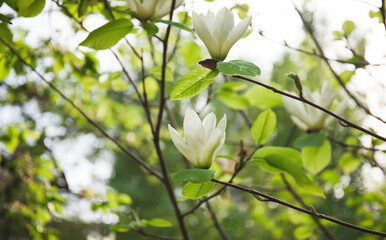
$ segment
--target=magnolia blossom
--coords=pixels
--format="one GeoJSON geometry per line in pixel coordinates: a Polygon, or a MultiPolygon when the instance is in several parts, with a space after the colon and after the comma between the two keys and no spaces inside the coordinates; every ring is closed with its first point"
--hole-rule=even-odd
{"type": "Polygon", "coordinates": [[[186,110],[184,121],[184,132],[186,143],[177,131],[170,125],[168,126],[170,135],[173,142],[179,151],[191,162],[194,167],[207,169],[211,166],[219,151],[222,147],[225,141],[226,115],[222,118],[216,128],[216,117],[214,113],[211,113],[206,116],[202,122],[198,115],[192,110],[186,110]]]}
{"type": "Polygon", "coordinates": [[[234,21],[234,16],[228,9],[223,7],[216,15],[208,10],[206,15],[193,12],[193,25],[195,30],[197,34],[205,44],[212,58],[218,60],[224,60],[226,57],[230,49],[245,33],[251,21],[251,16],[247,17],[235,26],[234,21]]]}
{"type": "MultiPolygon", "coordinates": [[[[146,20],[156,18],[161,18],[166,15],[170,12],[171,6],[172,1],[162,0],[127,0],[130,10],[135,13],[140,20],[146,20]]],[[[176,8],[182,4],[183,0],[176,0],[175,8],[176,8]]]]}
{"type": "MultiPolygon", "coordinates": [[[[324,129],[331,123],[334,118],[318,109],[306,104],[296,100],[283,96],[283,102],[286,109],[291,115],[291,119],[298,127],[304,130],[312,131],[324,129]]],[[[336,96],[329,84],[325,82],[322,87],[321,92],[311,92],[307,87],[303,87],[303,92],[304,98],[326,109],[330,109],[332,105],[333,101],[336,96]]],[[[334,111],[335,114],[339,115],[344,112],[347,102],[345,98],[334,111]]],[[[292,94],[297,95],[293,91],[292,94]]]]}

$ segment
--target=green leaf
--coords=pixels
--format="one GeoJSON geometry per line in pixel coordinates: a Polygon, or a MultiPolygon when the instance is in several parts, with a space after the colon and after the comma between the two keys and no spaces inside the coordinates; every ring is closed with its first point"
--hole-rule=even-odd
{"type": "MultiPolygon", "coordinates": [[[[12,18],[6,15],[2,14],[0,14],[0,21],[6,22],[8,25],[10,21],[11,23],[12,18]]],[[[0,8],[1,6],[1,0],[0,2],[0,8]]]]}
{"type": "Polygon", "coordinates": [[[130,230],[130,226],[126,224],[116,224],[118,225],[114,225],[110,226],[110,228],[112,231],[119,232],[128,232],[130,230]]]}
{"type": "Polygon", "coordinates": [[[247,85],[241,82],[226,82],[228,83],[224,83],[220,85],[220,90],[224,90],[236,92],[244,90],[247,86],[247,85]]]}
{"type": "Polygon", "coordinates": [[[342,80],[344,83],[348,83],[351,79],[351,78],[355,73],[355,71],[345,70],[347,71],[345,71],[340,74],[339,75],[342,80]]]}
{"type": "Polygon", "coordinates": [[[351,32],[355,29],[355,25],[352,21],[348,20],[347,20],[343,23],[342,27],[342,31],[343,30],[345,35],[347,36],[351,34],[351,32]]]}
{"type": "Polygon", "coordinates": [[[128,194],[122,193],[121,192],[118,196],[118,199],[119,203],[129,205],[132,203],[132,199],[131,198],[128,194]]]}
{"type": "MultiPolygon", "coordinates": [[[[161,80],[162,76],[162,66],[155,66],[150,69],[150,72],[156,79],[161,80]]],[[[173,72],[171,68],[167,66],[166,69],[165,80],[169,82],[172,82],[173,80],[173,72]]]]}
{"type": "Polygon", "coordinates": [[[132,30],[133,26],[130,20],[126,19],[120,19],[111,21],[104,25],[91,32],[88,36],[84,41],[79,44],[82,46],[84,46],[98,50],[107,49],[115,45],[132,30]]]}
{"type": "Polygon", "coordinates": [[[340,182],[340,175],[334,170],[325,170],[321,175],[322,180],[331,184],[334,185],[340,182]]]}
{"type": "Polygon", "coordinates": [[[344,36],[344,34],[340,31],[333,31],[334,40],[342,40],[342,39],[344,36]]]}
{"type": "Polygon", "coordinates": [[[301,136],[294,141],[293,146],[297,148],[301,149],[305,147],[317,147],[322,146],[325,140],[325,136],[321,133],[312,133],[310,134],[306,134],[301,136]]]}
{"type": "Polygon", "coordinates": [[[178,81],[171,91],[170,95],[170,99],[172,100],[189,98],[195,95],[204,89],[213,82],[215,78],[218,74],[218,70],[214,70],[212,71],[208,69],[200,67],[193,70],[187,73],[182,79],[178,81]]]}
{"type": "Polygon", "coordinates": [[[169,221],[159,218],[153,218],[155,219],[147,220],[146,219],[145,224],[148,225],[156,227],[171,227],[172,225],[169,221]]]}
{"type": "Polygon", "coordinates": [[[10,126],[9,125],[8,130],[5,135],[1,136],[0,137],[0,142],[4,144],[5,144],[6,147],[9,153],[12,154],[16,149],[19,144],[20,140],[20,133],[17,127],[15,126],[10,126]]]}
{"type": "Polygon", "coordinates": [[[276,129],[276,122],[277,122],[275,113],[271,110],[269,109],[265,111],[259,114],[259,115],[253,124],[251,128],[251,131],[254,139],[257,145],[259,145],[266,142],[275,131],[276,129]]]}
{"type": "Polygon", "coordinates": [[[11,7],[13,9],[18,13],[18,16],[25,17],[33,17],[39,14],[43,9],[45,5],[45,0],[6,0],[7,5],[11,7]]]}
{"type": "Polygon", "coordinates": [[[250,106],[250,104],[248,100],[245,96],[239,94],[233,91],[227,90],[220,90],[217,94],[221,101],[230,108],[236,110],[241,110],[246,108],[250,106]]]}
{"type": "Polygon", "coordinates": [[[299,240],[308,239],[312,236],[314,235],[312,228],[308,225],[304,225],[297,227],[294,232],[295,239],[299,240]]]}
{"type": "MultiPolygon", "coordinates": [[[[0,35],[3,40],[9,44],[12,42],[13,38],[12,32],[10,30],[7,23],[0,23],[0,35]]],[[[4,44],[0,42],[0,50],[5,46],[4,44]]],[[[0,62],[4,62],[5,65],[5,57],[3,61],[2,60],[2,56],[0,56],[0,62]]],[[[0,66],[1,69],[3,67],[1,66],[0,66]]]]}
{"type": "MultiPolygon", "coordinates": [[[[159,86],[158,82],[153,78],[151,77],[147,77],[146,76],[145,81],[146,92],[148,100],[152,100],[155,99],[159,91],[159,86]]],[[[143,82],[141,81],[138,85],[138,90],[139,88],[142,93],[143,86],[143,82]]]]}
{"type": "Polygon", "coordinates": [[[331,146],[329,141],[325,140],[322,146],[318,147],[308,146],[310,147],[304,147],[302,150],[301,154],[303,162],[303,166],[311,173],[315,175],[327,166],[331,160],[331,146]]]}
{"type": "Polygon", "coordinates": [[[282,147],[265,147],[260,149],[254,154],[253,158],[260,167],[267,171],[274,172],[285,172],[291,175],[295,180],[298,186],[302,188],[315,195],[319,196],[324,197],[323,191],[312,181],[308,177],[305,172],[302,168],[302,160],[299,152],[294,149],[282,147]]]}
{"type": "Polygon", "coordinates": [[[179,50],[184,60],[184,61],[187,66],[194,66],[196,65],[198,61],[200,61],[203,57],[201,49],[198,45],[198,44],[193,41],[190,41],[190,42],[183,46],[179,48],[179,50]]]}
{"type": "Polygon", "coordinates": [[[355,170],[360,166],[360,160],[352,155],[351,153],[344,153],[339,160],[339,166],[343,171],[345,174],[349,174],[355,170]]]}
{"type": "Polygon", "coordinates": [[[240,60],[231,60],[233,61],[225,62],[218,62],[217,65],[219,71],[227,75],[238,75],[251,76],[255,76],[260,75],[261,71],[259,67],[252,63],[240,60]]]}
{"type": "MultiPolygon", "coordinates": [[[[256,106],[262,109],[270,108],[283,105],[282,96],[268,89],[259,86],[255,86],[251,88],[244,94],[244,95],[249,101],[251,105],[256,106]]],[[[281,88],[280,87],[276,87],[274,83],[269,84],[277,88],[281,88]]]]}
{"type": "Polygon", "coordinates": [[[163,20],[159,18],[157,18],[153,19],[157,22],[165,23],[166,24],[182,29],[193,33],[193,30],[191,29],[187,26],[181,23],[171,21],[167,20],[163,20]]]}
{"type": "Polygon", "coordinates": [[[195,183],[201,183],[206,182],[210,180],[214,177],[216,171],[215,170],[201,169],[194,168],[190,169],[186,169],[182,171],[178,172],[173,175],[173,181],[177,184],[178,184],[185,181],[189,181],[195,183]]]}
{"type": "Polygon", "coordinates": [[[201,183],[195,183],[189,182],[185,184],[182,190],[182,192],[183,196],[184,196],[191,199],[196,199],[204,196],[211,192],[215,184],[214,182],[208,181],[207,182],[201,183]]]}
{"type": "Polygon", "coordinates": [[[152,36],[156,34],[156,32],[157,34],[159,30],[158,28],[153,22],[147,21],[145,27],[146,33],[147,31],[148,36],[152,36]]]}

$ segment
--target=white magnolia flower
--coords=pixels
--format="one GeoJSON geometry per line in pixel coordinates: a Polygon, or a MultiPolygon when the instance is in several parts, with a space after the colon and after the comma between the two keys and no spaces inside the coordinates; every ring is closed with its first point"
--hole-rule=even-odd
{"type": "MultiPolygon", "coordinates": [[[[286,109],[291,115],[292,120],[300,129],[311,131],[324,129],[331,123],[334,118],[318,109],[306,104],[296,100],[283,96],[283,102],[286,109]]],[[[330,109],[332,105],[335,95],[329,84],[325,82],[322,87],[321,92],[311,92],[307,87],[303,87],[303,92],[304,98],[326,109],[330,109]]],[[[345,98],[334,111],[335,114],[339,115],[343,112],[346,107],[347,103],[345,98]]],[[[290,92],[295,95],[297,93],[290,92]]]]}
{"type": "MultiPolygon", "coordinates": [[[[169,13],[170,11],[172,1],[170,0],[169,1],[165,0],[127,0],[130,10],[135,13],[140,20],[146,20],[156,18],[161,18],[169,13]]],[[[179,7],[182,4],[183,0],[176,0],[175,8],[179,7]]]]}
{"type": "Polygon", "coordinates": [[[226,115],[222,118],[216,128],[216,117],[214,113],[211,113],[206,116],[202,122],[198,115],[192,110],[186,110],[184,121],[184,132],[186,143],[175,129],[169,125],[169,131],[172,141],[180,152],[191,162],[194,167],[207,169],[211,166],[219,151],[222,147],[225,141],[226,115]]]}
{"type": "Polygon", "coordinates": [[[234,20],[234,16],[228,9],[223,7],[216,15],[208,10],[207,15],[201,14],[197,14],[193,11],[193,25],[195,30],[197,34],[205,44],[212,58],[218,60],[224,60],[226,57],[230,49],[245,33],[251,21],[251,16],[244,19],[238,24],[235,27],[234,20]]]}

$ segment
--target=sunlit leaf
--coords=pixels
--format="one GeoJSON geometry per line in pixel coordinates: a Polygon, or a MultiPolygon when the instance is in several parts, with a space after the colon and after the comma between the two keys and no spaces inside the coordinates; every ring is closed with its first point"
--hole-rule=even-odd
{"type": "Polygon", "coordinates": [[[312,133],[310,134],[305,134],[301,136],[294,141],[293,146],[300,149],[306,147],[317,147],[322,146],[325,140],[325,138],[324,134],[320,133],[312,133]]]}
{"type": "Polygon", "coordinates": [[[171,91],[170,95],[170,99],[174,100],[179,99],[189,98],[195,95],[204,89],[213,82],[218,73],[217,69],[212,71],[208,69],[200,67],[193,70],[189,72],[180,80],[176,84],[171,91]]]}
{"type": "Polygon", "coordinates": [[[274,112],[272,110],[268,109],[260,114],[259,115],[256,120],[253,124],[251,128],[251,131],[257,145],[259,145],[266,142],[276,130],[276,116],[274,112]]]}
{"type": "Polygon", "coordinates": [[[189,182],[184,185],[182,192],[183,196],[184,196],[191,199],[196,199],[204,196],[211,192],[215,184],[214,182],[208,181],[207,182],[201,183],[195,183],[189,182]]]}
{"type": "Polygon", "coordinates": [[[155,219],[147,220],[146,221],[146,225],[148,225],[156,227],[170,227],[173,225],[170,222],[164,219],[158,218],[153,218],[155,219]]]}
{"type": "Polygon", "coordinates": [[[324,197],[323,191],[307,176],[305,172],[302,168],[302,160],[299,152],[294,149],[282,147],[265,147],[260,149],[254,154],[253,158],[259,166],[260,166],[265,170],[273,172],[285,172],[291,175],[296,181],[297,185],[311,193],[315,195],[324,197]]]}
{"type": "Polygon", "coordinates": [[[260,75],[261,71],[259,67],[252,63],[240,60],[231,60],[233,61],[225,62],[218,62],[217,65],[219,71],[227,75],[236,75],[253,76],[260,75]]]}
{"type": "Polygon", "coordinates": [[[311,173],[313,174],[317,174],[319,172],[327,166],[331,160],[331,146],[329,141],[325,140],[322,146],[316,147],[312,146],[306,147],[303,148],[301,154],[303,162],[303,166],[311,173]]]}
{"type": "Polygon", "coordinates": [[[89,33],[88,37],[82,42],[81,41],[80,46],[84,46],[98,50],[107,49],[115,45],[133,29],[133,25],[130,20],[126,19],[119,19],[111,21],[104,25],[89,33]]]}
{"type": "Polygon", "coordinates": [[[176,173],[173,175],[173,179],[176,184],[186,181],[189,181],[195,183],[201,183],[206,182],[210,180],[214,177],[216,171],[215,170],[201,169],[194,168],[190,169],[186,169],[176,173]]]}

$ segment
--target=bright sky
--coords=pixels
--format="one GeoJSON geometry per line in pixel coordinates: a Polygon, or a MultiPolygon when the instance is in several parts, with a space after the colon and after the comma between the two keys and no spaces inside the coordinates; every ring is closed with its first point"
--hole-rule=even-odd
{"type": "MultiPolygon", "coordinates": [[[[315,19],[323,20],[324,24],[316,28],[323,33],[323,42],[329,42],[324,46],[327,56],[333,58],[341,58],[349,54],[348,50],[344,49],[341,42],[333,42],[332,30],[340,30],[344,20],[352,20],[357,27],[353,34],[352,43],[356,42],[355,36],[366,37],[366,59],[372,63],[386,63],[386,41],[384,27],[368,17],[369,10],[376,10],[376,6],[380,6],[380,1],[374,0],[312,0],[310,6],[315,12],[315,19]]],[[[236,0],[217,0],[213,2],[207,2],[203,0],[186,0],[186,8],[200,13],[204,13],[209,10],[216,12],[224,6],[229,7],[233,6],[235,2],[250,4],[250,12],[253,17],[252,23],[254,31],[263,30],[265,35],[277,41],[285,41],[290,45],[296,47],[303,41],[305,35],[302,29],[302,24],[290,0],[252,0],[246,1],[236,0]]],[[[100,141],[92,135],[86,135],[75,139],[51,142],[55,154],[67,176],[71,189],[77,192],[84,188],[89,187],[101,192],[105,191],[104,183],[112,173],[112,157],[106,153],[94,161],[90,161],[88,149],[100,141]]],[[[45,12],[34,18],[19,18],[13,21],[12,29],[22,28],[30,30],[26,40],[29,45],[36,45],[39,40],[52,37],[52,41],[61,45],[64,49],[75,50],[78,45],[88,34],[80,33],[74,35],[69,22],[51,1],[47,0],[45,12]]],[[[227,59],[243,59],[253,62],[262,69],[262,80],[268,80],[274,63],[280,61],[284,53],[290,51],[281,45],[261,37],[257,32],[252,32],[248,37],[239,41],[232,49],[227,59]]],[[[364,93],[372,93],[367,95],[367,102],[374,113],[386,119],[385,86],[386,67],[371,67],[369,72],[359,70],[349,88],[364,93]],[[379,83],[383,83],[384,89],[379,88],[379,83]]],[[[97,55],[101,64],[102,72],[121,69],[109,51],[100,51],[97,55]]],[[[0,107],[0,126],[20,119],[20,111],[0,107]]],[[[368,181],[369,188],[373,189],[374,182],[385,181],[383,174],[379,175],[379,170],[368,165],[362,167],[367,176],[377,176],[374,181],[368,181]]],[[[99,16],[90,16],[85,22],[86,29],[92,30],[104,24],[105,20],[99,16]]],[[[381,135],[386,136],[386,127],[372,118],[366,118],[365,127],[374,127],[381,135]]],[[[336,64],[332,64],[338,72],[350,67],[336,64]]],[[[88,219],[100,219],[101,216],[89,213],[88,219]]],[[[386,166],[386,156],[379,156],[380,161],[386,166]]],[[[5,13],[10,10],[2,7],[0,13],[5,13]]],[[[302,7],[302,1],[295,1],[298,7],[302,7]]],[[[369,138],[364,138],[364,142],[368,144],[369,138]]],[[[55,121],[52,125],[55,134],[55,121]]],[[[82,209],[85,203],[77,208],[82,209]]],[[[2,94],[0,88],[0,99],[2,94]]],[[[205,49],[204,53],[208,55],[205,49]]]]}

